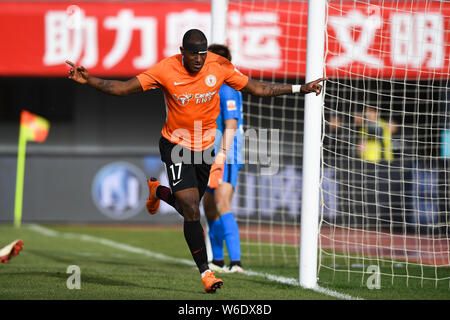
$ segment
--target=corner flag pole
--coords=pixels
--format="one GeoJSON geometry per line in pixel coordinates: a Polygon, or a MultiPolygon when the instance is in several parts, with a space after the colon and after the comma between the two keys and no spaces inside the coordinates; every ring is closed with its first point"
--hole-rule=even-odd
{"type": "Polygon", "coordinates": [[[14,227],[21,227],[22,211],[23,192],[24,184],[25,160],[27,137],[24,127],[20,125],[19,137],[18,150],[17,162],[16,181],[15,201],[14,222],[14,227]]]}
{"type": "Polygon", "coordinates": [[[28,141],[44,142],[48,135],[50,125],[49,121],[37,115],[31,113],[25,110],[22,110],[20,120],[20,124],[17,161],[16,180],[15,200],[14,217],[14,227],[21,227],[22,216],[23,196],[24,182],[25,166],[26,146],[28,141]]]}

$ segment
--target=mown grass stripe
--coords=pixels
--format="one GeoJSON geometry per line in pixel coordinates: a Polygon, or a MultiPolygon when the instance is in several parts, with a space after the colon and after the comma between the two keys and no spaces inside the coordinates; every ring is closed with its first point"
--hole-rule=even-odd
{"type": "MultiPolygon", "coordinates": [[[[91,235],[61,232],[47,228],[37,224],[30,224],[26,226],[31,230],[50,237],[58,237],[68,239],[73,239],[96,243],[113,248],[146,256],[152,258],[173,263],[178,263],[190,266],[195,266],[194,262],[183,258],[176,258],[160,253],[153,252],[149,250],[136,247],[114,241],[109,239],[92,236],[91,235]]],[[[246,269],[244,274],[248,276],[262,277],[263,278],[280,283],[295,286],[300,286],[300,285],[297,279],[280,276],[266,273],[261,273],[246,269]]],[[[310,290],[339,299],[350,300],[363,300],[363,299],[334,291],[329,289],[318,286],[310,290]]]]}

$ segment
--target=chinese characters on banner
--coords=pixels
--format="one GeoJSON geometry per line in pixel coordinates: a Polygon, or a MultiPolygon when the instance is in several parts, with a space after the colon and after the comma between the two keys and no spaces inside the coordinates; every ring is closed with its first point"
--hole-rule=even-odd
{"type": "MultiPolygon", "coordinates": [[[[69,6],[74,10],[58,11],[48,11],[45,15],[45,46],[44,65],[49,66],[64,64],[66,59],[77,61],[87,68],[96,67],[99,62],[105,70],[113,68],[128,54],[135,30],[140,32],[140,37],[133,39],[141,45],[140,55],[134,58],[132,65],[134,69],[139,70],[148,68],[158,61],[157,42],[157,19],[147,16],[141,17],[135,16],[133,10],[127,9],[118,10],[117,16],[107,16],[103,21],[103,28],[109,30],[115,30],[116,34],[114,44],[110,51],[99,61],[98,38],[99,20],[94,16],[86,16],[85,11],[76,6],[69,6]]],[[[229,37],[235,63],[250,69],[279,69],[282,64],[281,47],[278,40],[282,35],[282,31],[278,24],[278,14],[253,12],[241,14],[233,10],[230,15],[229,37]]],[[[166,16],[164,58],[179,52],[183,34],[192,27],[204,30],[208,37],[211,26],[209,13],[189,9],[181,12],[169,12],[166,16]]]]}
{"type": "MultiPolygon", "coordinates": [[[[450,13],[450,6],[443,7],[420,4],[416,4],[417,8],[407,10],[409,4],[403,4],[404,8],[397,8],[384,4],[384,6],[368,5],[355,7],[346,2],[338,8],[330,8],[328,22],[328,51],[327,68],[332,75],[341,71],[350,71],[356,74],[374,76],[378,74],[387,77],[405,77],[416,77],[419,73],[421,77],[447,77],[449,64],[448,59],[450,49],[449,22],[444,20],[450,13]]],[[[398,3],[389,4],[393,6],[398,3]]]]}
{"type": "MultiPolygon", "coordinates": [[[[63,62],[68,59],[83,65],[96,75],[113,76],[132,76],[148,68],[165,57],[178,53],[184,32],[191,28],[200,28],[209,37],[211,21],[209,4],[195,2],[171,3],[158,2],[146,3],[102,3],[90,2],[74,5],[69,3],[1,2],[0,7],[0,39],[11,48],[0,51],[0,59],[9,63],[0,65],[0,75],[32,75],[63,76],[68,71],[63,62]]],[[[445,77],[449,66],[449,20],[444,18],[450,15],[450,5],[438,6],[419,4],[413,10],[391,7],[383,2],[353,5],[351,1],[331,2],[328,9],[327,46],[326,66],[329,77],[336,74],[345,75],[349,72],[367,76],[406,77],[445,77]]],[[[305,72],[307,18],[307,2],[275,4],[267,1],[264,6],[241,12],[236,4],[230,5],[228,16],[228,43],[232,51],[233,61],[244,73],[252,72],[252,76],[303,77],[305,72]]]]}
{"type": "MultiPolygon", "coordinates": [[[[99,63],[98,20],[95,16],[86,16],[84,10],[72,5],[73,10],[59,11],[46,11],[45,16],[45,44],[44,65],[50,66],[64,64],[65,60],[79,61],[84,66],[88,68],[94,67],[99,63]]],[[[101,63],[103,68],[110,69],[117,65],[129,51],[135,29],[140,32],[139,42],[141,46],[140,55],[134,57],[132,64],[135,69],[144,69],[157,62],[156,45],[157,34],[156,19],[149,17],[135,17],[133,10],[124,9],[118,11],[117,15],[106,17],[103,22],[103,28],[107,30],[114,30],[116,34],[114,44],[110,51],[104,56],[101,63]]]]}

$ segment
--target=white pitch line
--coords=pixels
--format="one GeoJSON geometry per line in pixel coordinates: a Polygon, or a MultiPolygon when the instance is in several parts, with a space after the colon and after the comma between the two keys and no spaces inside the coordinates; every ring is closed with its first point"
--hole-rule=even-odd
{"type": "Polygon", "coordinates": [[[321,287],[317,285],[316,287],[312,289],[314,291],[340,299],[347,300],[365,300],[362,298],[358,297],[354,297],[350,295],[341,293],[338,292],[330,289],[321,287]]]}
{"type": "MultiPolygon", "coordinates": [[[[269,274],[256,272],[246,269],[244,274],[251,276],[256,276],[265,278],[269,280],[285,284],[296,286],[300,286],[298,280],[294,278],[290,278],[269,274]]],[[[364,299],[341,293],[335,291],[330,289],[321,287],[317,285],[315,288],[311,288],[310,290],[336,298],[346,300],[364,300],[364,299]]]]}
{"type": "MultiPolygon", "coordinates": [[[[164,254],[152,252],[152,251],[132,246],[107,239],[84,234],[80,234],[56,231],[37,224],[30,224],[26,226],[31,230],[46,236],[69,239],[73,239],[100,244],[117,249],[150,257],[156,259],[175,263],[179,263],[190,266],[196,266],[193,261],[186,259],[172,257],[164,254]]],[[[260,277],[280,283],[296,286],[300,286],[300,285],[297,279],[264,273],[257,272],[246,269],[244,275],[260,277]]],[[[315,288],[309,289],[316,292],[340,299],[349,300],[363,300],[363,299],[334,291],[333,290],[316,286],[315,288]]]]}
{"type": "Polygon", "coordinates": [[[172,257],[162,254],[153,252],[148,250],[135,247],[125,244],[117,242],[107,239],[84,234],[77,234],[73,233],[61,232],[46,228],[42,226],[34,224],[31,224],[26,227],[32,230],[47,236],[63,238],[67,239],[71,239],[82,240],[87,242],[91,242],[104,245],[112,248],[134,253],[140,254],[148,257],[166,261],[170,262],[174,262],[184,264],[191,266],[196,265],[191,261],[186,259],[180,258],[176,258],[172,257]]]}

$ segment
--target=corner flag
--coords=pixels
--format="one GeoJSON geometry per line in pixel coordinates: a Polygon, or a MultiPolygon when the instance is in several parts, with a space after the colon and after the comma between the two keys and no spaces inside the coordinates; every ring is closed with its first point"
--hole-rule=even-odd
{"type": "Polygon", "coordinates": [[[22,110],[20,124],[21,130],[20,132],[24,134],[26,140],[39,142],[41,143],[45,141],[47,137],[49,130],[50,125],[49,121],[37,115],[31,113],[25,110],[22,110]]]}
{"type": "Polygon", "coordinates": [[[20,228],[22,216],[22,209],[23,191],[24,181],[25,163],[26,145],[28,141],[44,142],[48,136],[50,125],[49,121],[39,116],[22,109],[20,123],[18,150],[17,170],[16,179],[15,207],[14,218],[14,225],[20,228]]]}

